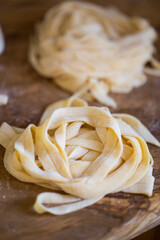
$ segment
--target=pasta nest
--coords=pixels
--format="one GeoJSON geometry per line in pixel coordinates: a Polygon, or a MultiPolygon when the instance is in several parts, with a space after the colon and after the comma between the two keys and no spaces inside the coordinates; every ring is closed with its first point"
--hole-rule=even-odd
{"type": "Polygon", "coordinates": [[[88,100],[95,99],[109,106],[115,107],[116,103],[112,98],[108,96],[108,92],[121,93],[129,93],[134,87],[138,87],[145,83],[146,79],[144,72],[144,67],[147,62],[151,60],[154,49],[153,43],[156,38],[156,33],[153,27],[145,19],[138,17],[130,17],[113,8],[105,8],[93,4],[76,2],[65,2],[49,10],[45,16],[43,21],[37,26],[35,34],[30,45],[29,58],[32,65],[42,76],[48,77],[54,79],[59,86],[88,100]]]}
{"type": "Polygon", "coordinates": [[[0,127],[0,143],[7,149],[4,158],[4,164],[6,168],[13,176],[22,181],[27,182],[31,182],[49,188],[57,190],[61,190],[70,195],[57,195],[53,193],[44,193],[40,194],[36,203],[36,208],[38,212],[49,211],[58,214],[66,213],[85,206],[95,202],[106,194],[121,191],[140,193],[148,195],[152,194],[154,179],[152,175],[152,167],[153,161],[145,140],[158,146],[159,143],[144,126],[140,121],[130,115],[124,114],[111,114],[108,108],[102,107],[91,107],[82,99],[71,97],[71,98],[52,104],[47,108],[42,117],[39,126],[31,124],[25,129],[14,128],[5,123],[0,127]],[[80,201],[78,207],[73,205],[55,211],[44,206],[43,202],[48,203],[54,203],[58,196],[58,203],[80,201]]]}

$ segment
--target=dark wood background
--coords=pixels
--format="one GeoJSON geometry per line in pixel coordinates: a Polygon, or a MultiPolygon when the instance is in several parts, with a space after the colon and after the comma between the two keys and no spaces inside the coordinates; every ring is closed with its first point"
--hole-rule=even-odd
{"type": "MultiPolygon", "coordinates": [[[[160,149],[153,146],[149,146],[155,162],[154,167],[155,184],[153,197],[149,198],[144,196],[119,193],[109,195],[97,203],[89,207],[68,215],[62,216],[55,216],[48,214],[39,215],[33,211],[32,207],[38,193],[45,191],[47,189],[34,185],[20,182],[8,174],[4,168],[3,161],[4,149],[0,146],[0,239],[21,239],[28,240],[32,239],[57,240],[79,240],[83,239],[88,240],[106,240],[129,239],[159,224],[160,224],[160,149]]],[[[48,104],[61,99],[68,97],[68,93],[55,86],[52,82],[41,77],[34,71],[28,62],[27,54],[29,37],[33,31],[33,27],[36,21],[40,20],[48,8],[61,1],[41,0],[0,0],[0,23],[4,30],[6,41],[6,49],[2,56],[0,56],[0,92],[5,93],[9,95],[9,103],[5,106],[0,106],[0,124],[4,121],[19,127],[25,127],[30,123],[37,124],[43,111],[48,104]]],[[[153,134],[160,140],[160,80],[156,77],[148,77],[148,82],[143,86],[134,90],[129,94],[119,94],[113,95],[118,103],[118,107],[116,112],[123,112],[133,114],[143,121],[153,134]]],[[[122,0],[98,1],[91,1],[96,2],[103,6],[114,5],[130,15],[134,15],[143,16],[149,20],[160,33],[160,0],[122,0]]],[[[160,56],[160,39],[156,42],[157,52],[157,57],[160,56]]]]}

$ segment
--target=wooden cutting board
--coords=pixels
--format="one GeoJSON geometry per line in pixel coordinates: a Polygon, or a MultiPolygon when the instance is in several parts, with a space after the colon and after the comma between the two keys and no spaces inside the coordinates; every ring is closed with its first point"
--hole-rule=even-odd
{"type": "MultiPolygon", "coordinates": [[[[33,211],[33,204],[38,193],[46,191],[44,188],[30,184],[20,182],[8,174],[4,168],[3,161],[4,149],[0,146],[0,239],[21,239],[26,240],[35,239],[48,240],[52,239],[57,240],[78,240],[82,239],[89,240],[105,240],[129,239],[159,224],[160,224],[160,149],[153,146],[149,146],[155,162],[154,167],[155,184],[153,197],[149,198],[144,196],[120,193],[114,194],[110,194],[95,204],[80,211],[63,216],[55,216],[48,214],[39,215],[33,211]]],[[[40,77],[32,68],[28,62],[27,53],[29,36],[33,30],[34,23],[42,17],[46,10],[54,4],[61,1],[41,0],[2,0],[0,3],[0,22],[5,33],[6,41],[6,48],[4,53],[0,58],[0,92],[8,94],[9,98],[9,103],[5,106],[0,106],[0,123],[5,121],[12,125],[19,127],[25,127],[30,123],[37,124],[43,111],[48,104],[64,98],[69,97],[68,93],[55,86],[53,82],[40,77]]],[[[148,82],[143,86],[134,90],[128,94],[121,94],[113,95],[118,103],[118,107],[116,112],[129,113],[138,117],[160,141],[160,80],[156,77],[148,77],[148,82]]],[[[160,0],[124,0],[118,1],[111,1],[93,1],[103,5],[112,5],[117,6],[125,12],[131,15],[138,15],[148,18],[155,27],[160,32],[160,0]]],[[[160,58],[160,37],[156,44],[160,58]]]]}

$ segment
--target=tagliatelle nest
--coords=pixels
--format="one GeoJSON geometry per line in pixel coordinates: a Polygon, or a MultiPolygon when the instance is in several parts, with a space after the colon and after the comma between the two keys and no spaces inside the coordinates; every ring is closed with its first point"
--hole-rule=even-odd
{"type": "Polygon", "coordinates": [[[107,107],[91,107],[83,100],[73,97],[66,100],[54,103],[47,108],[42,117],[39,126],[31,124],[25,129],[14,128],[5,123],[3,123],[0,129],[0,144],[6,148],[4,159],[4,165],[8,172],[20,181],[33,183],[55,190],[60,190],[68,194],[61,194],[50,192],[42,193],[38,196],[34,206],[36,211],[40,213],[47,211],[54,214],[65,214],[82,208],[92,204],[102,198],[107,194],[120,191],[139,194],[152,195],[154,180],[152,175],[153,161],[151,155],[147,146],[146,141],[159,146],[160,144],[139,120],[132,116],[127,114],[111,114],[107,107]]]}
{"type": "Polygon", "coordinates": [[[75,2],[65,2],[47,11],[43,21],[37,27],[35,35],[31,41],[29,55],[30,62],[40,75],[54,79],[59,86],[88,100],[95,99],[109,106],[115,107],[116,103],[112,98],[108,96],[108,92],[121,93],[129,93],[134,87],[138,87],[146,82],[146,76],[143,71],[160,76],[160,71],[148,68],[144,68],[147,62],[151,62],[155,68],[160,69],[160,64],[152,58],[154,50],[153,42],[156,40],[156,33],[153,27],[145,19],[138,17],[129,17],[117,10],[112,8],[103,8],[94,4],[75,2]]]}

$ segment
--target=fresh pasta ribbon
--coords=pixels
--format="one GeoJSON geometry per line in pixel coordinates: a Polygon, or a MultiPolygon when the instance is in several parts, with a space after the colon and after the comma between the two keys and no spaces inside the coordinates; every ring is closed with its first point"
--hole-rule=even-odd
{"type": "Polygon", "coordinates": [[[6,150],[4,157],[4,165],[8,172],[20,181],[32,183],[54,190],[62,192],[47,192],[39,194],[33,207],[38,213],[49,212],[57,215],[70,213],[90,205],[96,202],[107,194],[120,191],[143,194],[150,196],[152,195],[154,180],[152,173],[153,165],[153,160],[147,146],[146,141],[160,147],[160,144],[141,122],[136,118],[127,114],[111,114],[108,108],[88,106],[87,102],[79,98],[71,97],[71,98],[54,103],[49,106],[42,115],[39,126],[31,124],[25,129],[21,129],[13,127],[4,122],[0,129],[0,143],[6,150]]]}
{"type": "Polygon", "coordinates": [[[116,103],[113,98],[109,97],[107,93],[129,93],[134,87],[138,87],[142,85],[146,82],[146,77],[145,73],[160,76],[160,63],[152,57],[155,50],[153,44],[157,36],[156,32],[152,26],[145,19],[138,17],[129,17],[118,10],[113,8],[104,8],[90,3],[72,2],[67,1],[49,10],[45,16],[43,21],[37,26],[35,34],[31,41],[29,53],[29,58],[30,62],[40,75],[54,80],[60,87],[73,93],[77,97],[82,97],[88,100],[95,100],[112,107],[116,107],[116,103]],[[153,68],[145,67],[148,62],[152,64],[153,68]]]}

